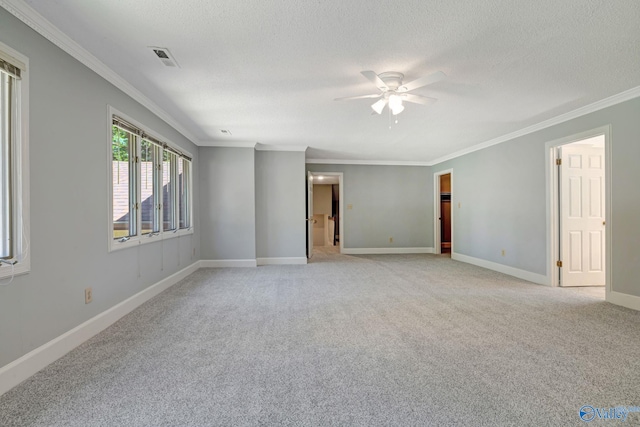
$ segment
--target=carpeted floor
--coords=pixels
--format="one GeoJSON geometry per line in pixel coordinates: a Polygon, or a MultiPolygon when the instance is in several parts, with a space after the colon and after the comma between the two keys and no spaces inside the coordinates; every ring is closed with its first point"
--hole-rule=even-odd
{"type": "MultiPolygon", "coordinates": [[[[569,290],[540,286],[443,257],[428,255],[343,256],[320,250],[308,266],[275,266],[229,269],[201,269],[0,398],[0,426],[161,426],[274,425],[415,426],[561,426],[584,425],[577,412],[584,404],[602,408],[624,405],[640,406],[640,313],[603,302],[600,298],[569,290]]],[[[630,413],[626,425],[640,425],[640,413],[630,413]]],[[[596,420],[588,425],[611,425],[620,421],[596,420]]]]}

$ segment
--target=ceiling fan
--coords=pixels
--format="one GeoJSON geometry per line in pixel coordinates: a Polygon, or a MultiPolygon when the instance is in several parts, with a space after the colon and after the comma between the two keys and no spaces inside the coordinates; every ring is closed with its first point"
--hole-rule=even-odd
{"type": "Polygon", "coordinates": [[[337,98],[336,101],[372,98],[380,98],[371,107],[376,114],[381,114],[387,103],[393,115],[401,113],[404,109],[403,101],[426,105],[434,103],[438,99],[420,95],[408,93],[413,90],[439,81],[447,77],[443,72],[439,71],[404,84],[403,83],[404,74],[397,72],[385,72],[377,74],[373,71],[362,71],[361,74],[374,83],[381,92],[376,94],[337,98]]]}

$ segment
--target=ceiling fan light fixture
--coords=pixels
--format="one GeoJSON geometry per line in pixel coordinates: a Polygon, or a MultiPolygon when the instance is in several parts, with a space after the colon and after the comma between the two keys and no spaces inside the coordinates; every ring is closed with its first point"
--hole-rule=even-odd
{"type": "Polygon", "coordinates": [[[371,107],[377,114],[381,114],[383,109],[386,104],[386,100],[385,99],[381,99],[371,105],[371,107]]]}
{"type": "Polygon", "coordinates": [[[389,98],[389,107],[391,110],[393,115],[396,115],[400,113],[404,110],[404,107],[402,103],[402,99],[400,96],[396,95],[391,95],[389,98]]]}
{"type": "Polygon", "coordinates": [[[401,113],[404,109],[405,108],[401,103],[400,105],[396,107],[391,109],[393,115],[397,115],[401,113]]]}

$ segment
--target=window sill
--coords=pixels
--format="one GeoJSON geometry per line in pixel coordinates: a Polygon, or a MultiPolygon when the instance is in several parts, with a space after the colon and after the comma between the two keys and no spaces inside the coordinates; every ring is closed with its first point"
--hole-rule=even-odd
{"type": "Polygon", "coordinates": [[[109,252],[111,252],[138,246],[166,240],[194,234],[193,226],[192,228],[165,232],[161,234],[149,235],[145,235],[138,237],[132,238],[126,241],[122,242],[115,240],[110,240],[109,247],[109,252]]]}
{"type": "Polygon", "coordinates": [[[30,265],[29,261],[23,260],[14,265],[12,269],[11,265],[1,264],[0,269],[0,280],[9,279],[13,276],[16,276],[26,274],[30,272],[30,265]]]}

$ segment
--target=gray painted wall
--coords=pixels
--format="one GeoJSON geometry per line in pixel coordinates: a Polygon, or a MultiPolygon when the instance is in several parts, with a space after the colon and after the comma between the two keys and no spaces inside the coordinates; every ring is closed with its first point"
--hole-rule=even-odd
{"type": "Polygon", "coordinates": [[[256,245],[258,258],[291,257],[306,258],[306,238],[305,175],[305,152],[255,151],[256,217],[256,245]]]}
{"type": "Polygon", "coordinates": [[[640,169],[637,164],[640,157],[640,97],[608,108],[434,166],[433,171],[453,168],[453,193],[454,248],[455,252],[545,275],[547,265],[545,169],[546,150],[544,143],[611,124],[612,164],[611,201],[612,217],[608,219],[612,233],[612,290],[640,297],[640,287],[637,280],[637,267],[640,263],[640,228],[637,223],[640,215],[640,169]],[[506,257],[500,255],[501,249],[506,249],[506,257]],[[462,208],[456,208],[459,201],[462,208]]]}
{"type": "Polygon", "coordinates": [[[307,164],[307,170],[314,172],[344,172],[344,220],[344,235],[343,240],[345,248],[390,248],[433,247],[433,174],[430,167],[418,166],[384,166],[307,164]],[[393,243],[389,243],[389,237],[393,237],[393,243]],[[347,205],[352,205],[352,209],[347,209],[347,205]]]}
{"type": "Polygon", "coordinates": [[[256,203],[255,180],[255,150],[250,148],[199,147],[201,222],[201,258],[207,260],[256,260],[256,203]]]}
{"type": "Polygon", "coordinates": [[[454,252],[510,266],[546,276],[546,225],[544,141],[541,145],[542,149],[537,150],[535,145],[518,140],[478,151],[434,167],[434,171],[452,168],[452,198],[453,248],[454,252]],[[501,254],[502,249],[506,250],[504,258],[501,254]]]}
{"type": "MultiPolygon", "coordinates": [[[[22,23],[0,7],[0,40],[29,58],[30,98],[29,122],[31,206],[30,232],[31,272],[15,278],[9,286],[0,287],[0,366],[3,366],[199,259],[199,231],[198,198],[194,198],[194,226],[197,234],[108,253],[108,169],[107,146],[110,136],[107,119],[107,103],[194,154],[193,171],[196,177],[198,172],[197,147],[145,108],[22,23]],[[93,303],[84,305],[84,287],[93,287],[93,303]]],[[[198,182],[194,178],[194,193],[198,194],[198,182]]]]}

